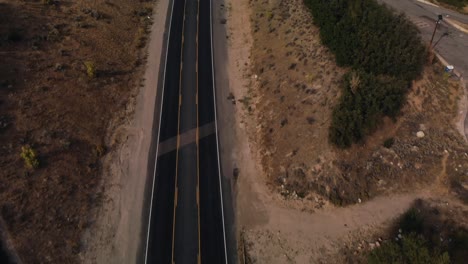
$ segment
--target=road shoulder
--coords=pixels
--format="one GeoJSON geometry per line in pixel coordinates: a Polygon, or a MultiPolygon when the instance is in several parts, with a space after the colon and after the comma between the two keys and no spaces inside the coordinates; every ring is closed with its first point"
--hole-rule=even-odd
{"type": "Polygon", "coordinates": [[[102,187],[103,191],[103,205],[93,212],[94,223],[84,237],[86,249],[81,258],[87,263],[136,263],[142,244],[147,235],[142,233],[142,226],[146,223],[144,209],[146,191],[148,162],[151,157],[150,152],[152,137],[158,81],[165,29],[166,16],[170,0],[158,0],[155,5],[150,37],[147,49],[147,56],[146,67],[142,83],[132,109],[127,110],[134,113],[133,118],[128,120],[124,124],[118,127],[111,125],[108,131],[107,140],[111,150],[103,162],[104,172],[102,187]]]}

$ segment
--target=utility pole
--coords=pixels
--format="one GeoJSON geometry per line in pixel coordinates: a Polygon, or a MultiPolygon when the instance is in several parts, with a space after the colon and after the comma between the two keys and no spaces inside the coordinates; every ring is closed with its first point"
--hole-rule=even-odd
{"type": "Polygon", "coordinates": [[[438,26],[443,19],[443,16],[442,15],[438,15],[438,19],[435,24],[435,27],[431,38],[430,45],[428,46],[432,47],[432,43],[436,32],[438,26]]]}
{"type": "Polygon", "coordinates": [[[434,49],[441,40],[443,37],[448,36],[449,36],[449,32],[444,32],[446,33],[443,33],[436,43],[434,45],[432,48],[434,49]]]}

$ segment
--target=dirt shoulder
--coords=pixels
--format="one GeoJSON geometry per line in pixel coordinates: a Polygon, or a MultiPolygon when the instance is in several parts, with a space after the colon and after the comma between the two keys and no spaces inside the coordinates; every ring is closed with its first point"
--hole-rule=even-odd
{"type": "Polygon", "coordinates": [[[332,258],[338,263],[344,262],[340,252],[344,245],[367,239],[385,228],[419,198],[445,197],[450,200],[465,197],[467,190],[454,183],[466,183],[467,145],[454,126],[458,107],[457,103],[462,93],[459,83],[443,74],[443,70],[438,64],[428,67],[422,78],[414,83],[402,115],[396,122],[386,119],[380,130],[363,143],[343,152],[328,144],[328,131],[331,113],[339,95],[339,79],[346,70],[337,67],[330,52],[320,44],[318,29],[311,24],[311,18],[301,1],[245,1],[226,1],[224,8],[227,20],[229,92],[223,99],[234,107],[232,163],[237,167],[239,173],[233,184],[239,245],[239,259],[248,263],[329,263],[332,258]],[[389,147],[384,147],[384,142],[393,139],[389,147]],[[423,132],[424,137],[417,137],[417,132],[423,132]],[[349,205],[345,209],[336,204],[349,205]]]}
{"type": "MultiPolygon", "coordinates": [[[[50,262],[55,263],[74,263],[82,261],[90,242],[82,239],[85,230],[95,228],[100,222],[90,215],[102,204],[107,204],[100,212],[106,217],[114,213],[120,216],[114,219],[108,218],[107,231],[97,232],[101,237],[110,238],[112,231],[122,244],[113,245],[115,249],[122,246],[130,230],[125,230],[127,221],[133,221],[133,215],[141,211],[140,196],[142,176],[132,182],[128,172],[136,167],[135,161],[126,161],[128,156],[138,152],[145,153],[145,146],[139,146],[136,142],[143,143],[147,135],[142,124],[144,118],[133,121],[134,112],[141,117],[142,108],[151,107],[142,102],[139,88],[144,71],[145,59],[144,49],[155,1],[141,1],[137,2],[124,0],[83,2],[39,1],[6,1],[0,2],[0,53],[2,57],[0,64],[0,175],[0,212],[11,241],[7,243],[15,249],[20,259],[26,263],[50,262]],[[36,152],[39,163],[38,169],[27,168],[20,155],[22,146],[28,146],[36,152]],[[135,197],[112,195],[113,192],[134,193],[135,197]],[[120,171],[112,176],[107,176],[116,171],[120,171]]],[[[115,258],[130,259],[136,254],[130,249],[125,249],[115,258]]],[[[150,93],[142,88],[142,93],[150,93]]]]}
{"type": "Polygon", "coordinates": [[[108,131],[107,144],[114,150],[105,157],[103,164],[105,171],[102,184],[104,200],[103,205],[93,212],[94,224],[88,231],[84,239],[88,241],[87,250],[83,256],[86,263],[136,263],[145,245],[146,237],[143,226],[147,222],[144,218],[147,214],[143,211],[147,177],[147,168],[151,143],[159,74],[165,28],[166,16],[169,5],[169,0],[158,0],[153,13],[153,23],[147,49],[148,51],[143,84],[140,89],[132,110],[132,114],[123,125],[111,126],[108,131]]]}

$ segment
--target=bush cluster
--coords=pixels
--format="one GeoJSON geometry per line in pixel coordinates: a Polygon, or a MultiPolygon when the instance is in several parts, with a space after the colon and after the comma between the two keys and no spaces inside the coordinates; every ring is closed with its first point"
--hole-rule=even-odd
{"type": "Polygon", "coordinates": [[[434,222],[423,216],[420,209],[410,208],[397,223],[398,234],[392,234],[399,239],[391,239],[383,243],[381,247],[376,248],[368,253],[368,263],[373,264],[396,263],[433,264],[465,263],[468,256],[466,249],[468,246],[468,231],[462,228],[455,228],[450,223],[450,231],[444,234],[444,239],[442,240],[440,230],[443,225],[439,222],[434,222]]]}
{"type": "Polygon", "coordinates": [[[368,259],[369,264],[403,263],[420,264],[450,264],[450,255],[446,252],[432,251],[425,238],[414,233],[412,233],[397,241],[392,241],[385,243],[380,247],[370,252],[368,259]]]}
{"type": "Polygon", "coordinates": [[[330,129],[330,140],[340,147],[347,147],[363,138],[374,130],[383,116],[395,117],[399,112],[411,82],[421,74],[426,58],[426,50],[422,43],[417,30],[403,15],[396,15],[386,7],[379,4],[374,0],[304,0],[314,18],[314,22],[320,29],[321,40],[335,55],[338,66],[351,67],[354,72],[345,76],[343,82],[343,95],[333,114],[333,122],[330,129]]]}
{"type": "Polygon", "coordinates": [[[405,81],[397,79],[393,77],[376,76],[362,71],[353,72],[344,75],[342,94],[338,104],[333,112],[330,130],[330,140],[337,145],[341,147],[348,147],[354,142],[358,142],[376,129],[383,115],[395,118],[404,101],[407,85],[405,81]]]}

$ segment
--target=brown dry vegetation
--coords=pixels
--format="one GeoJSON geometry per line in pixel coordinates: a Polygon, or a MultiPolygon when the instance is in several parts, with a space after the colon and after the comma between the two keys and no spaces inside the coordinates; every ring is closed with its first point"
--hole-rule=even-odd
{"type": "Polygon", "coordinates": [[[99,204],[101,197],[98,188],[100,180],[100,158],[109,151],[103,143],[109,126],[115,126],[128,115],[127,105],[132,103],[136,95],[144,56],[141,51],[151,19],[153,0],[81,1],[19,1],[7,0],[0,4],[0,214],[10,235],[12,244],[25,263],[75,263],[82,248],[80,240],[83,231],[90,223],[88,217],[91,208],[99,204]],[[27,168],[20,155],[22,146],[30,145],[37,154],[40,166],[36,169],[27,168]],[[88,76],[86,62],[94,64],[96,77],[88,76]]]}
{"type": "Polygon", "coordinates": [[[457,81],[445,76],[441,67],[436,64],[427,67],[422,78],[414,84],[402,113],[396,122],[385,120],[378,131],[364,143],[345,150],[334,149],[328,142],[328,131],[332,111],[339,95],[339,81],[346,70],[336,67],[332,54],[320,44],[318,29],[312,25],[312,19],[301,0],[286,1],[251,0],[254,44],[252,50],[252,84],[247,96],[240,99],[244,106],[246,114],[254,116],[262,161],[262,166],[267,175],[267,183],[287,199],[314,199],[318,193],[336,204],[348,204],[366,200],[383,193],[398,191],[408,191],[430,186],[442,192],[456,192],[466,200],[466,190],[461,183],[468,181],[468,147],[453,126],[459,96],[462,91],[457,81]],[[383,142],[392,137],[395,143],[389,148],[384,147],[383,142]],[[416,138],[417,131],[425,132],[425,138],[416,138]]]}

